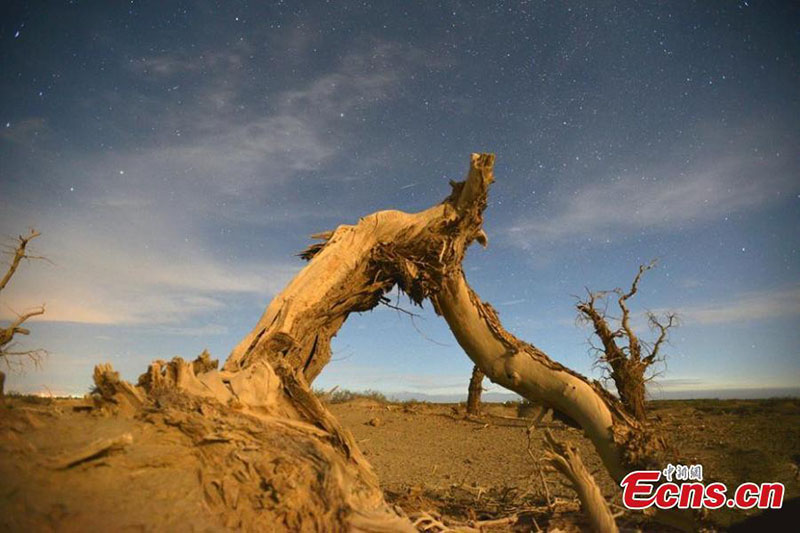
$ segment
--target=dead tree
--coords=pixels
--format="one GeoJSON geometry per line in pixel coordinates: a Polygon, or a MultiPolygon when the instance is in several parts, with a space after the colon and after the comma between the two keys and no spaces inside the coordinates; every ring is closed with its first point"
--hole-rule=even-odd
{"type": "MultiPolygon", "coordinates": [[[[17,315],[17,317],[0,330],[0,355],[7,368],[18,369],[23,368],[27,362],[38,366],[44,354],[43,350],[15,350],[14,338],[18,335],[29,335],[30,330],[22,326],[26,321],[35,316],[42,315],[45,311],[43,305],[17,315]]],[[[20,264],[23,260],[40,258],[28,254],[27,249],[29,242],[41,234],[33,229],[27,236],[20,235],[15,246],[9,246],[7,251],[13,256],[5,274],[0,281],[0,292],[4,290],[16,272],[20,264]]],[[[0,398],[4,393],[5,373],[0,370],[0,398]]]]}
{"type": "Polygon", "coordinates": [[[646,420],[645,404],[646,382],[649,378],[648,371],[657,363],[663,360],[661,349],[668,337],[669,330],[678,324],[677,316],[673,313],[667,313],[664,319],[660,319],[652,312],[647,313],[650,328],[658,333],[654,343],[650,344],[641,340],[631,325],[631,316],[628,300],[638,292],[639,283],[643,274],[655,266],[655,260],[647,265],[641,265],[628,291],[618,288],[611,291],[592,292],[587,290],[587,298],[578,302],[579,317],[592,325],[595,334],[602,343],[602,347],[592,348],[597,355],[597,363],[607,370],[615,385],[621,401],[627,412],[641,422],[646,420]],[[607,312],[608,296],[613,293],[617,296],[616,300],[621,314],[619,319],[612,318],[607,312]]]}
{"type": "Polygon", "coordinates": [[[488,378],[534,402],[546,404],[577,422],[590,438],[612,477],[619,481],[629,471],[662,464],[663,443],[634,419],[606,389],[552,360],[540,350],[511,336],[501,325],[497,315],[467,284],[461,265],[467,249],[474,241],[488,245],[482,226],[489,187],[493,181],[493,154],[472,154],[467,180],[451,183],[452,191],[442,202],[422,212],[380,211],[316,236],[319,240],[300,255],[309,262],[272,301],[252,331],[234,348],[221,370],[195,370],[193,364],[179,360],[154,362],[135,387],[120,381],[111,368],[99,368],[95,378],[99,395],[116,407],[147,408],[150,417],[169,409],[170,423],[200,443],[226,435],[224,445],[204,448],[202,483],[208,483],[207,505],[234,514],[243,529],[254,529],[265,523],[288,530],[324,528],[336,530],[411,531],[411,522],[385,503],[377,479],[349,431],[340,424],[312,392],[310,384],[331,359],[330,341],[350,314],[375,308],[396,284],[417,305],[428,299],[447,323],[465,352],[488,378]]]}
{"type": "Polygon", "coordinates": [[[481,407],[481,397],[483,390],[482,386],[484,377],[483,373],[477,365],[474,365],[468,388],[468,395],[466,409],[468,415],[475,415],[479,414],[481,407]]]}

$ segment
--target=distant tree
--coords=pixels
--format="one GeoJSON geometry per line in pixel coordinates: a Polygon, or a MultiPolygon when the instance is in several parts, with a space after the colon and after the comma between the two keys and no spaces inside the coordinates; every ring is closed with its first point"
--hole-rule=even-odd
{"type": "MultiPolygon", "coordinates": [[[[17,318],[0,328],[0,357],[8,369],[22,369],[28,362],[38,366],[45,352],[39,349],[18,351],[14,349],[15,345],[14,341],[15,335],[28,335],[31,331],[21,326],[29,319],[38,315],[42,315],[45,311],[44,304],[17,315],[17,318]]],[[[33,229],[27,236],[19,236],[15,245],[5,245],[5,252],[12,256],[8,269],[0,282],[0,293],[4,290],[16,272],[22,260],[41,259],[41,257],[32,256],[28,254],[27,249],[29,242],[41,234],[33,229]]],[[[0,397],[4,394],[5,373],[0,370],[0,397]]]]}
{"type": "Polygon", "coordinates": [[[468,388],[468,396],[466,409],[468,414],[473,415],[479,414],[481,405],[481,395],[483,391],[482,385],[484,377],[484,374],[476,364],[473,369],[468,388]]]}
{"type": "Polygon", "coordinates": [[[669,330],[678,325],[677,314],[667,313],[662,319],[647,311],[648,327],[658,335],[654,343],[648,343],[640,339],[631,326],[631,315],[628,302],[637,292],[642,275],[657,264],[653,261],[646,265],[641,265],[628,291],[618,288],[608,291],[591,292],[587,288],[588,298],[578,301],[579,318],[592,325],[595,335],[600,339],[602,346],[591,346],[598,364],[607,371],[616,386],[621,402],[628,412],[638,420],[644,421],[646,417],[645,408],[645,384],[654,376],[650,370],[654,364],[665,360],[661,349],[669,334],[669,330]],[[616,295],[616,299],[621,315],[618,319],[608,314],[608,300],[611,294],[616,295]]]}

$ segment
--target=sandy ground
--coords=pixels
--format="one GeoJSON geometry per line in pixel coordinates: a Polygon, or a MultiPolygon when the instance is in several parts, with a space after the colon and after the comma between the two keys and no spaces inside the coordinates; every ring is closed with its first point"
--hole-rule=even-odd
{"type": "MultiPolygon", "coordinates": [[[[83,401],[13,398],[0,409],[0,531],[76,531],[123,530],[220,530],[207,524],[220,523],[203,507],[196,453],[179,431],[129,418],[101,415],[81,408],[83,401]],[[89,443],[128,434],[135,445],[70,466],[70,459],[89,443]],[[142,505],[143,499],[161,502],[154,520],[152,505],[142,505]]],[[[543,473],[551,500],[557,501],[555,512],[547,509],[541,474],[528,452],[527,420],[519,420],[516,406],[488,405],[480,420],[465,420],[460,406],[432,404],[384,404],[364,399],[329,406],[336,416],[351,430],[378,474],[389,499],[407,512],[426,511],[459,520],[495,518],[528,512],[530,516],[514,530],[548,529],[579,530],[584,526],[572,493],[552,471],[543,473]]],[[[719,401],[663,402],[654,404],[650,413],[668,429],[685,457],[703,465],[706,478],[724,481],[730,486],[746,481],[785,483],[787,500],[800,495],[798,468],[800,460],[800,400],[773,400],[769,401],[719,401]]],[[[545,423],[558,438],[576,441],[586,462],[610,500],[618,502],[618,488],[608,478],[592,448],[577,430],[546,418],[545,423]]],[[[711,519],[721,528],[756,512],[724,510],[713,513],[711,519]]],[[[539,456],[543,427],[531,432],[531,454],[539,456]]],[[[638,526],[638,517],[627,514],[618,520],[625,529],[638,526]]]]}
{"type": "MultiPolygon", "coordinates": [[[[457,492],[467,490],[473,497],[472,509],[479,513],[483,507],[494,510],[491,505],[482,506],[475,489],[485,493],[508,494],[508,512],[544,504],[546,500],[538,468],[528,453],[527,421],[510,420],[518,415],[517,408],[494,404],[485,406],[484,424],[463,420],[463,407],[431,404],[381,405],[374,402],[356,401],[331,407],[334,413],[351,429],[376,470],[389,497],[401,503],[407,511],[432,505],[458,519],[469,514],[468,497],[457,498],[457,492]],[[377,427],[369,422],[378,418],[377,427]]],[[[727,401],[700,400],[653,402],[650,415],[664,426],[673,442],[687,460],[703,465],[705,479],[725,482],[729,488],[746,481],[783,483],[786,488],[786,500],[800,496],[800,400],[727,401]]],[[[609,500],[619,505],[619,489],[605,472],[592,446],[579,431],[556,420],[545,424],[558,439],[575,441],[585,462],[609,500]]],[[[709,514],[720,529],[759,512],[723,509],[709,514]]],[[[552,471],[544,473],[551,497],[572,500],[574,494],[561,483],[561,477],[552,471]]],[[[543,427],[533,430],[531,451],[537,458],[543,437],[543,427]]]]}

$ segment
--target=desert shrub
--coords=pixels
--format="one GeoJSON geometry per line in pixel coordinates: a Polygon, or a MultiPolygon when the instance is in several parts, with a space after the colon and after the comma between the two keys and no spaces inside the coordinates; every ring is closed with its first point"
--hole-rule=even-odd
{"type": "Polygon", "coordinates": [[[369,399],[375,401],[379,403],[390,403],[386,396],[382,393],[374,390],[369,389],[362,392],[364,393],[357,394],[357,398],[358,397],[369,399]]]}
{"type": "Polygon", "coordinates": [[[381,392],[369,389],[360,392],[337,388],[331,391],[325,391],[317,388],[314,392],[321,400],[331,404],[337,404],[346,403],[358,399],[365,399],[381,403],[389,403],[387,397],[381,392]]]}
{"type": "Polygon", "coordinates": [[[355,398],[355,393],[349,390],[345,389],[338,389],[332,392],[328,401],[333,404],[344,403],[351,401],[355,398]]]}

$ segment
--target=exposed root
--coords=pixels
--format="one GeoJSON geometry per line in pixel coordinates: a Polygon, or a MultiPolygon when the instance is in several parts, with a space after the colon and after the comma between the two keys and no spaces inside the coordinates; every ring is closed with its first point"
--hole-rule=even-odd
{"type": "MultiPolygon", "coordinates": [[[[220,527],[260,532],[267,523],[274,530],[299,531],[413,531],[408,519],[385,504],[374,473],[361,456],[349,432],[344,430],[308,388],[301,376],[282,370],[280,377],[266,364],[257,364],[234,374],[219,371],[205,352],[193,363],[176,358],[169,362],[155,361],[140,378],[138,387],[122,381],[109,364],[95,368],[95,401],[99,407],[132,414],[150,423],[177,428],[192,441],[202,464],[198,478],[206,504],[221,518],[220,527]]],[[[97,443],[59,462],[58,467],[72,466],[113,449],[120,443],[97,443]]]]}
{"type": "Polygon", "coordinates": [[[589,521],[593,530],[599,533],[617,533],[618,529],[612,514],[596,482],[586,469],[575,446],[569,443],[563,443],[557,440],[550,431],[545,430],[545,459],[567,478],[579,497],[582,509],[589,521]]]}
{"type": "Polygon", "coordinates": [[[536,466],[547,504],[549,507],[553,505],[549,489],[540,460],[539,458],[535,456],[532,450],[532,437],[534,426],[530,426],[526,431],[527,441],[527,445],[526,450],[531,459],[536,466]]]}
{"type": "Polygon", "coordinates": [[[482,520],[471,520],[464,522],[458,522],[449,520],[445,520],[437,513],[430,511],[421,511],[411,515],[412,522],[415,528],[420,532],[443,533],[479,533],[488,528],[493,528],[514,525],[518,520],[518,516],[516,515],[494,519],[482,520]]]}

